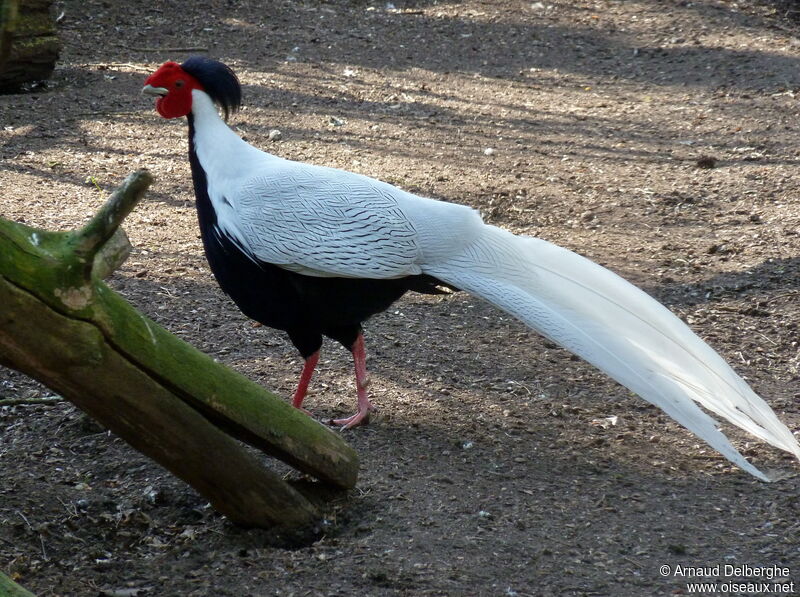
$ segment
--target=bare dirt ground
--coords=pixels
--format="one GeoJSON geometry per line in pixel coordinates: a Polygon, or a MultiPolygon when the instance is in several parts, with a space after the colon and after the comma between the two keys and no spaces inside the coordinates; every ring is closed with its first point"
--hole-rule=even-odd
{"type": "MultiPolygon", "coordinates": [[[[183,121],[163,121],[139,93],[144,78],[166,59],[184,60],[190,52],[168,49],[200,47],[233,66],[244,83],[246,108],[231,123],[249,141],[281,156],[355,170],[426,195],[475,206],[494,224],[560,243],[616,270],[650,292],[685,319],[744,375],[792,429],[800,429],[800,119],[800,23],[795,2],[531,0],[378,2],[123,2],[64,0],[60,27],[65,52],[53,79],[34,93],[0,96],[0,215],[53,230],[79,226],[130,171],[146,166],[157,178],[148,198],[126,222],[136,252],[110,283],[140,309],[179,336],[275,391],[290,396],[302,363],[284,335],[248,322],[216,287],[202,255],[193,205],[183,121]],[[282,131],[281,141],[267,140],[271,129],[282,131]]],[[[676,566],[782,566],[800,592],[799,466],[775,450],[732,431],[737,444],[754,464],[786,477],[773,485],[751,479],[646,403],[494,309],[461,293],[444,299],[410,295],[366,326],[374,398],[381,410],[369,426],[346,433],[363,460],[358,490],[329,514],[318,542],[292,549],[274,545],[269,532],[236,528],[209,508],[194,492],[66,404],[0,407],[0,568],[40,595],[477,595],[665,595],[690,593],[676,566]]],[[[307,405],[322,419],[350,413],[356,403],[348,353],[328,343],[307,405]]],[[[0,397],[47,397],[48,390],[13,372],[0,369],[0,397]]],[[[764,581],[752,575],[724,576],[720,580],[764,581]]],[[[775,589],[740,594],[783,594],[775,589]]]]}

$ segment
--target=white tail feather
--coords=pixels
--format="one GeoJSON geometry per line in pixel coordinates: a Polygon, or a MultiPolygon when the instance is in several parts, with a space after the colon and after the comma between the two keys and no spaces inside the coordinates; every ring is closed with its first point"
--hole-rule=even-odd
{"type": "Polygon", "coordinates": [[[480,236],[460,254],[424,268],[425,272],[494,304],[518,318],[540,333],[591,363],[640,396],[660,408],[742,469],[763,480],[770,480],[742,456],[716,427],[716,422],[696,405],[695,401],[757,437],[800,458],[800,447],[792,434],[771,409],[724,360],[671,312],[644,292],[603,267],[572,252],[540,239],[516,236],[494,226],[485,226],[480,236]]]}

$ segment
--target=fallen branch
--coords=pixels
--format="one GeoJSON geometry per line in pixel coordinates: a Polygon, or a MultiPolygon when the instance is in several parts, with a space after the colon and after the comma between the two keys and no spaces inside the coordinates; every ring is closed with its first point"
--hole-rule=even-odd
{"type": "Polygon", "coordinates": [[[54,404],[60,403],[64,401],[63,397],[57,396],[46,398],[22,398],[0,399],[0,407],[6,406],[29,405],[54,404]]]}
{"type": "Polygon", "coordinates": [[[131,248],[128,238],[120,228],[123,220],[134,208],[152,181],[152,177],[146,171],[140,171],[129,176],[82,229],[69,235],[65,249],[85,267],[84,276],[88,281],[94,268],[97,276],[104,279],[127,259],[131,248]]]}
{"type": "Polygon", "coordinates": [[[232,435],[337,488],[351,488],[356,482],[358,462],[355,452],[336,434],[290,406],[287,402],[208,357],[146,318],[100,280],[124,260],[126,240],[118,227],[150,184],[151,176],[143,170],[129,176],[88,224],[76,232],[60,233],[38,230],[0,219],[0,362],[36,378],[197,489],[218,509],[236,522],[247,525],[295,528],[307,526],[320,515],[315,505],[238,444],[232,435]]]}
{"type": "Polygon", "coordinates": [[[208,48],[202,47],[140,47],[122,46],[129,50],[148,53],[155,52],[208,52],[208,48]]]}

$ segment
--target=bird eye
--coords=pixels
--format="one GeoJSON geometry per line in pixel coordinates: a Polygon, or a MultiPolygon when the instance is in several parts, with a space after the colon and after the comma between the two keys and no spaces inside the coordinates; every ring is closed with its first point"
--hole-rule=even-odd
{"type": "Polygon", "coordinates": [[[184,86],[185,82],[183,81],[185,80],[179,79],[175,81],[175,86],[179,88],[184,86]]]}

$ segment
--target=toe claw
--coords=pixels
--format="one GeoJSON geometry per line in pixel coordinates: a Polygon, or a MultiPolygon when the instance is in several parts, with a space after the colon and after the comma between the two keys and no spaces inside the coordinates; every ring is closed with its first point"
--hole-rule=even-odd
{"type": "Polygon", "coordinates": [[[341,419],[336,419],[329,421],[334,425],[340,426],[342,430],[348,429],[368,423],[370,418],[370,413],[376,409],[371,403],[366,408],[360,409],[353,415],[349,417],[341,419]]]}

